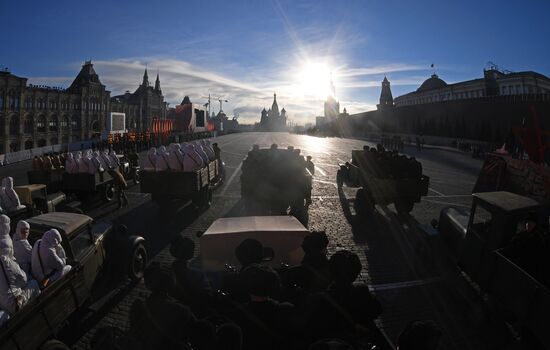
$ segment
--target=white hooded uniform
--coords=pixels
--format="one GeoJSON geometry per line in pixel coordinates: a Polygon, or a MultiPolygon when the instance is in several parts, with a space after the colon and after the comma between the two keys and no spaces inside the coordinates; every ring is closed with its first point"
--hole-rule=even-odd
{"type": "Polygon", "coordinates": [[[67,173],[77,173],[78,171],[78,165],[72,153],[68,153],[67,158],[65,162],[65,169],[67,173]]]}
{"type": "Polygon", "coordinates": [[[2,188],[0,191],[0,197],[3,204],[3,208],[9,212],[12,212],[21,209],[25,208],[25,206],[21,205],[19,197],[15,191],[13,187],[13,178],[8,176],[2,180],[2,188]]]}
{"type": "Polygon", "coordinates": [[[113,150],[112,150],[109,155],[109,159],[110,159],[111,166],[118,168],[120,165],[120,161],[115,151],[113,150]]]}
{"type": "Polygon", "coordinates": [[[2,310],[0,310],[0,327],[10,319],[8,318],[10,318],[8,313],[2,310]]]}
{"type": "Polygon", "coordinates": [[[168,161],[169,154],[166,151],[166,147],[164,146],[160,146],[157,152],[157,154],[155,164],[156,171],[165,171],[169,170],[169,166],[168,161]]]}
{"type": "Polygon", "coordinates": [[[11,229],[10,225],[11,219],[6,215],[1,214],[3,215],[0,215],[0,244],[2,244],[8,246],[13,246],[12,238],[10,236],[10,229],[11,229]]]}
{"type": "Polygon", "coordinates": [[[82,158],[82,171],[79,172],[81,172],[94,174],[95,172],[95,166],[93,163],[92,158],[92,154],[91,150],[87,150],[85,154],[82,158]]]}
{"type": "Polygon", "coordinates": [[[107,150],[105,150],[102,154],[101,152],[100,158],[102,165],[105,170],[114,168],[115,167],[113,163],[112,165],[112,161],[107,150]]]}
{"type": "Polygon", "coordinates": [[[148,152],[144,160],[143,165],[143,170],[146,171],[155,171],[156,167],[155,166],[156,162],[157,152],[155,147],[152,147],[148,152]]]}
{"type": "Polygon", "coordinates": [[[21,230],[30,228],[30,225],[26,221],[22,220],[17,223],[16,231],[13,236],[14,255],[19,265],[24,272],[28,275],[31,273],[31,267],[32,247],[26,238],[24,240],[21,234],[21,230]]]}
{"type": "Polygon", "coordinates": [[[80,151],[78,151],[75,157],[75,162],[77,165],[77,172],[80,173],[86,173],[88,172],[87,163],[84,161],[82,152],[80,151]]]}
{"type": "Polygon", "coordinates": [[[93,174],[104,171],[106,168],[101,158],[99,151],[95,151],[92,155],[91,162],[92,165],[91,168],[89,163],[89,173],[93,174]]]}
{"type": "Polygon", "coordinates": [[[48,277],[50,283],[54,282],[60,278],[71,270],[71,266],[66,264],[66,257],[65,252],[61,245],[61,234],[55,229],[51,229],[44,233],[43,237],[34,244],[32,252],[32,260],[31,264],[32,270],[32,274],[40,281],[48,277]]]}
{"type": "MultiPolygon", "coordinates": [[[[21,269],[14,256],[13,247],[10,240],[4,238],[0,240],[0,308],[12,316],[17,311],[19,307],[23,305],[33,297],[39,294],[40,290],[37,282],[27,277],[26,273],[21,269]]],[[[5,224],[0,224],[0,235],[9,237],[9,228],[6,234],[5,224]]],[[[3,217],[1,221],[6,221],[3,217]]],[[[9,227],[9,219],[8,224],[9,227]]]]}
{"type": "Polygon", "coordinates": [[[183,152],[181,150],[181,146],[177,143],[175,143],[170,145],[170,153],[168,159],[168,164],[171,170],[174,171],[180,171],[178,172],[184,171],[184,160],[185,156],[183,152]]]}
{"type": "Polygon", "coordinates": [[[203,161],[204,165],[208,164],[209,161],[208,156],[204,150],[201,143],[197,142],[194,143],[194,144],[196,152],[197,152],[203,161]]]}
{"type": "MultiPolygon", "coordinates": [[[[202,158],[199,155],[195,150],[195,148],[193,144],[186,144],[185,153],[190,159],[189,163],[189,167],[185,167],[186,171],[193,171],[202,168],[204,165],[202,158]]],[[[184,166],[186,165],[185,163],[184,166]]]]}
{"type": "Polygon", "coordinates": [[[207,154],[210,161],[213,161],[215,158],[215,154],[210,144],[210,140],[204,140],[203,138],[202,142],[203,148],[206,153],[207,154]]]}

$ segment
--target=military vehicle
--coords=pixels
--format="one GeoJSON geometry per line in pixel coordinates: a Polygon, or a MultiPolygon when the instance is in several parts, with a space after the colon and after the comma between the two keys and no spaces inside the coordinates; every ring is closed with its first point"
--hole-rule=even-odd
{"type": "Polygon", "coordinates": [[[339,189],[345,184],[349,187],[360,187],[357,191],[354,204],[356,212],[361,216],[369,215],[374,208],[375,204],[387,205],[393,203],[399,214],[408,214],[413,208],[415,203],[420,202],[422,196],[427,196],[429,184],[429,177],[422,174],[421,163],[403,156],[389,156],[385,159],[381,158],[381,153],[361,150],[352,150],[352,159],[344,164],[340,164],[336,179],[339,189]]]}
{"type": "Polygon", "coordinates": [[[295,152],[287,149],[256,149],[249,152],[247,157],[243,161],[241,179],[241,194],[247,215],[286,215],[288,210],[303,223],[307,222],[307,212],[306,201],[311,194],[312,186],[312,178],[305,166],[305,160],[295,152]]]}
{"type": "Polygon", "coordinates": [[[80,214],[56,212],[39,215],[27,220],[32,228],[28,240],[32,245],[49,229],[56,228],[62,236],[62,245],[66,253],[68,264],[72,266],[70,272],[44,289],[39,296],[32,299],[11,317],[0,329],[0,350],[33,350],[39,348],[44,341],[57,334],[67,320],[75,311],[83,309],[90,300],[92,288],[101,270],[124,267],[132,280],[140,279],[147,264],[147,252],[144,245],[145,241],[143,237],[130,235],[120,232],[115,232],[110,222],[95,222],[88,216],[80,214]]]}
{"type": "MultiPolygon", "coordinates": [[[[301,245],[305,236],[311,232],[294,217],[289,215],[279,216],[255,216],[220,218],[213,222],[205,232],[199,232],[200,242],[200,255],[191,262],[193,266],[202,270],[208,277],[214,288],[219,289],[219,292],[224,293],[222,282],[225,274],[235,272],[234,267],[239,266],[235,253],[235,249],[243,240],[251,238],[260,241],[264,248],[264,264],[278,270],[280,275],[284,276],[286,271],[301,264],[304,254],[301,245]]],[[[390,350],[394,349],[388,337],[380,328],[376,327],[370,334],[373,349],[390,350]]]]}
{"type": "Polygon", "coordinates": [[[182,201],[190,200],[198,207],[209,207],[212,200],[212,190],[223,181],[223,161],[216,159],[203,168],[189,172],[163,171],[140,171],[140,191],[143,193],[151,193],[153,199],[158,205],[163,207],[169,205],[175,200],[182,201]]]}
{"type": "Polygon", "coordinates": [[[442,240],[448,244],[451,257],[478,287],[483,294],[487,293],[491,302],[496,306],[497,310],[510,324],[518,326],[525,337],[533,337],[545,348],[550,348],[550,336],[546,329],[550,321],[550,316],[547,312],[550,308],[550,241],[548,237],[548,216],[544,214],[543,207],[533,199],[505,191],[473,193],[473,203],[469,213],[457,208],[450,207],[442,210],[439,218],[438,227],[442,240]],[[532,232],[525,224],[529,221],[538,224],[532,232]]]}

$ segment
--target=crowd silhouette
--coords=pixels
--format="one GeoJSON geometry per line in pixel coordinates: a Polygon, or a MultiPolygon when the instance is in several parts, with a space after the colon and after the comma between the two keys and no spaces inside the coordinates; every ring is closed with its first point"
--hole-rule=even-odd
{"type": "MultiPolygon", "coordinates": [[[[329,256],[327,252],[329,241],[325,232],[312,232],[303,240],[304,257],[300,265],[271,268],[266,261],[266,248],[258,241],[250,238],[241,242],[234,252],[241,266],[229,267],[215,280],[189,265],[195,254],[195,243],[189,238],[177,236],[170,245],[170,252],[175,260],[169,268],[154,262],[146,271],[143,281],[151,293],[145,300],[137,299],[131,307],[129,331],[125,332],[109,326],[96,331],[92,344],[94,349],[219,349],[235,350],[248,349],[360,349],[370,350],[390,348],[385,337],[373,321],[382,313],[382,308],[366,284],[356,282],[363,265],[355,253],[342,249],[329,256]]],[[[409,324],[398,341],[398,349],[436,350],[441,333],[433,323],[416,321],[409,324]]]]}

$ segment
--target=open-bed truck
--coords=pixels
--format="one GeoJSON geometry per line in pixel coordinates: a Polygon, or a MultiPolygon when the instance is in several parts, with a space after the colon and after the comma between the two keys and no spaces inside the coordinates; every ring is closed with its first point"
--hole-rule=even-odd
{"type": "Polygon", "coordinates": [[[143,169],[140,173],[140,191],[143,193],[151,193],[153,199],[158,205],[163,207],[171,204],[176,200],[191,200],[197,207],[207,207],[211,204],[213,188],[222,181],[222,169],[221,161],[216,159],[203,168],[189,172],[163,171],[145,171],[143,169]]]}

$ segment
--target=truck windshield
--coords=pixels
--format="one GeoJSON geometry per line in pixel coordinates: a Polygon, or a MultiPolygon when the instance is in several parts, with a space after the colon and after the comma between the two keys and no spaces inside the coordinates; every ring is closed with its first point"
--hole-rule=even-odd
{"type": "Polygon", "coordinates": [[[474,213],[472,221],[472,227],[478,234],[482,236],[486,235],[489,231],[492,224],[492,214],[484,208],[478,204],[474,209],[474,213]]]}

